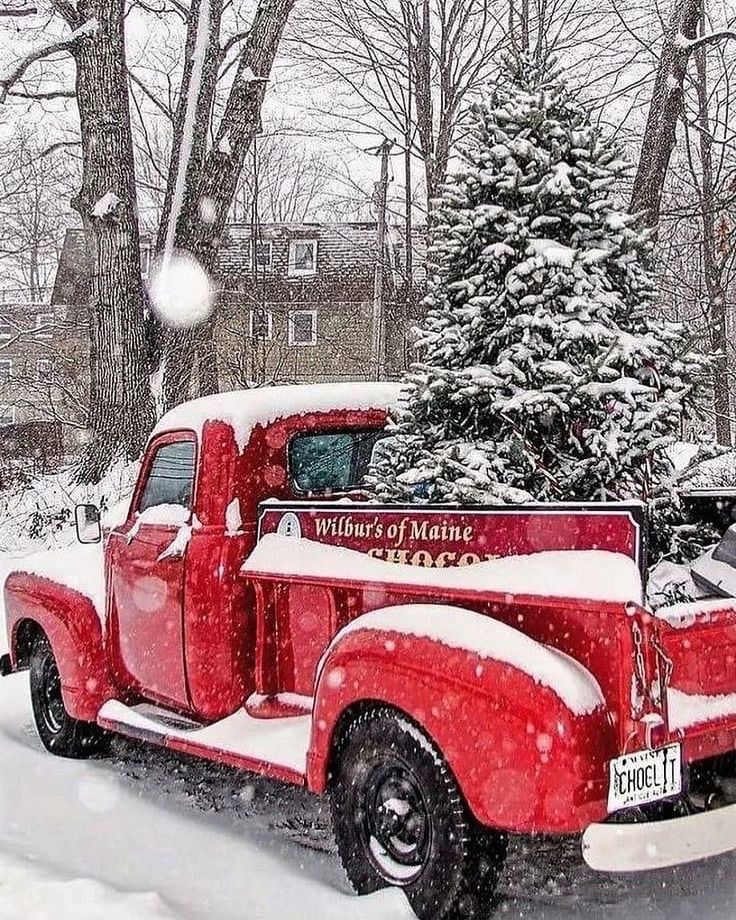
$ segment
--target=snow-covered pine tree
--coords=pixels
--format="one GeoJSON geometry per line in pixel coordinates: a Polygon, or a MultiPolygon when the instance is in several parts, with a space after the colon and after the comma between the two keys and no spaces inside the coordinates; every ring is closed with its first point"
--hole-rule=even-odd
{"type": "Polygon", "coordinates": [[[555,73],[524,58],[514,58],[488,100],[474,107],[469,134],[460,152],[460,166],[444,188],[433,214],[428,310],[419,341],[420,362],[406,375],[404,395],[370,479],[380,500],[412,500],[491,503],[536,500],[606,500],[650,497],[673,471],[664,451],[677,435],[683,410],[699,370],[698,358],[687,352],[682,328],[656,318],[654,281],[646,267],[650,238],[613,198],[629,166],[555,73]]]}

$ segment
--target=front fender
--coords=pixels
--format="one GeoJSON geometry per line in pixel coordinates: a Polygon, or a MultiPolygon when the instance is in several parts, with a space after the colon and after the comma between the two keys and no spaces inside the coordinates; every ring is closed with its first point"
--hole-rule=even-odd
{"type": "Polygon", "coordinates": [[[326,789],[335,733],[342,715],[351,707],[367,701],[390,705],[411,717],[432,740],[450,766],[473,814],[481,823],[517,832],[576,833],[606,815],[606,763],[615,753],[615,733],[603,704],[586,713],[573,712],[557,693],[517,667],[465,649],[454,648],[430,638],[385,630],[357,630],[337,639],[323,661],[315,695],[314,718],[308,766],[308,784],[318,792],[326,789]]]}
{"type": "Polygon", "coordinates": [[[43,577],[24,572],[13,572],[6,579],[4,591],[6,620],[13,669],[19,667],[21,654],[20,643],[22,630],[26,624],[33,623],[45,633],[51,644],[60,672],[64,703],[71,716],[79,720],[94,721],[100,708],[105,701],[115,695],[105,655],[101,621],[91,600],[77,591],[43,577]]]}

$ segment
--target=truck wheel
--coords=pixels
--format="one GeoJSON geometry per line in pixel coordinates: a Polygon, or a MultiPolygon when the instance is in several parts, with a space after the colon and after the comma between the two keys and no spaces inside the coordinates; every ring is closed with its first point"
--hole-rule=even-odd
{"type": "Polygon", "coordinates": [[[487,915],[506,854],[507,839],[504,833],[478,827],[465,805],[455,781],[439,753],[419,729],[391,709],[365,711],[349,725],[338,744],[330,794],[333,825],[343,866],[354,889],[362,895],[390,886],[402,887],[419,920],[444,920],[448,918],[473,918],[487,915]]]}
{"type": "Polygon", "coordinates": [[[30,658],[30,689],[33,713],[38,733],[46,749],[55,755],[78,759],[89,757],[103,750],[106,733],[95,724],[74,719],[67,711],[62,698],[60,673],[51,646],[46,636],[41,635],[35,643],[30,658]]]}

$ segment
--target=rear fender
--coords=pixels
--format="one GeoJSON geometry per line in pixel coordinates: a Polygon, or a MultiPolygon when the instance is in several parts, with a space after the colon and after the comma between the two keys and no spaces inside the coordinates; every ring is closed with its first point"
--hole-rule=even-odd
{"type": "Polygon", "coordinates": [[[337,639],[323,660],[315,695],[314,717],[308,765],[308,785],[316,791],[324,791],[329,783],[330,761],[342,720],[368,701],[396,708],[410,717],[432,739],[453,772],[473,814],[483,824],[518,832],[575,833],[605,816],[606,763],[615,753],[615,732],[603,703],[589,712],[573,712],[556,693],[516,667],[467,650],[451,648],[433,639],[388,631],[357,630],[337,639]]]}
{"type": "Polygon", "coordinates": [[[6,579],[4,591],[8,635],[13,670],[28,666],[28,649],[24,637],[34,628],[40,629],[48,638],[57,661],[61,678],[64,703],[71,716],[79,720],[94,721],[101,706],[105,701],[115,695],[105,656],[101,620],[91,600],[78,592],[45,578],[24,572],[14,572],[6,579]]]}

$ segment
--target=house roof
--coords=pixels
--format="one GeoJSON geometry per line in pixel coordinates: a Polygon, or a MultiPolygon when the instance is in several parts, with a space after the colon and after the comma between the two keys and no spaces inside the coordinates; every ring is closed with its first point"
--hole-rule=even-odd
{"type": "MultiPolygon", "coordinates": [[[[274,269],[285,276],[289,258],[288,242],[294,240],[316,240],[320,278],[344,278],[348,275],[364,284],[371,284],[376,258],[376,222],[332,222],[328,223],[265,223],[260,225],[260,240],[273,242],[274,269]]],[[[83,229],[67,229],[58,267],[51,300],[52,304],[85,305],[89,296],[89,279],[91,272],[83,229]]],[[[238,289],[239,281],[250,274],[250,243],[253,233],[250,224],[231,224],[226,229],[218,260],[218,274],[222,289],[238,289]]],[[[404,242],[402,233],[391,227],[387,236],[388,259],[389,267],[400,272],[404,263],[404,242]]],[[[415,265],[421,271],[424,264],[424,227],[416,227],[414,235],[415,265]]]]}

